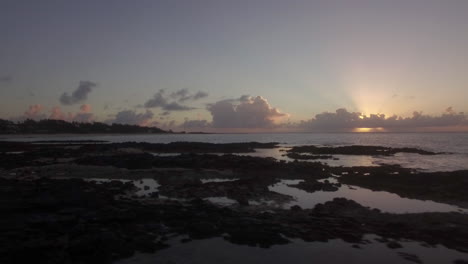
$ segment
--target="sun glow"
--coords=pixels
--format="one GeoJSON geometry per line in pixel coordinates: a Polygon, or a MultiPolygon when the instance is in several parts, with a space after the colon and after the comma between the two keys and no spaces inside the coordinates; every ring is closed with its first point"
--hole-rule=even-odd
{"type": "Polygon", "coordinates": [[[400,80],[393,75],[381,69],[369,67],[368,65],[360,65],[359,63],[352,61],[343,70],[342,80],[345,93],[352,103],[351,110],[360,112],[364,115],[375,114],[388,114],[401,112],[401,106],[396,103],[394,90],[398,87],[404,87],[400,80]]]}
{"type": "Polygon", "coordinates": [[[384,132],[386,131],[385,128],[381,127],[373,128],[369,128],[364,127],[360,128],[355,128],[354,127],[353,132],[363,133],[374,132],[384,132]]]}

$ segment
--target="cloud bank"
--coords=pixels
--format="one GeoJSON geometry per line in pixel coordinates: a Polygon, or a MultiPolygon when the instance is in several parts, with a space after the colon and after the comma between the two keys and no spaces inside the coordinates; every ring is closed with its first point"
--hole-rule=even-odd
{"type": "MultiPolygon", "coordinates": [[[[325,132],[330,131],[342,132],[363,131],[468,131],[468,116],[461,112],[456,112],[451,106],[439,115],[428,115],[418,111],[414,111],[411,117],[403,117],[395,115],[387,116],[383,114],[377,114],[363,115],[362,113],[349,111],[345,108],[340,108],[333,112],[321,112],[308,120],[296,122],[285,122],[289,115],[270,105],[267,99],[261,96],[255,96],[243,95],[238,98],[221,100],[207,105],[205,110],[211,114],[212,119],[192,120],[185,118],[184,122],[178,122],[170,117],[171,111],[185,111],[196,109],[187,105],[183,102],[195,101],[208,95],[203,92],[191,93],[186,89],[182,89],[167,95],[164,90],[160,90],[144,104],[145,109],[142,113],[135,110],[121,110],[104,122],[145,126],[158,126],[165,129],[185,130],[189,131],[240,132],[281,131],[281,132],[296,131],[310,132],[319,131],[325,132]],[[164,111],[154,114],[150,108],[158,108],[164,111]]],[[[54,119],[79,122],[91,122],[95,120],[91,105],[87,104],[81,104],[77,112],[64,113],[60,107],[53,107],[48,111],[42,104],[33,104],[20,116],[12,120],[20,120],[31,119],[35,120],[44,119],[54,119]]],[[[79,87],[70,95],[65,93],[60,97],[69,104],[85,100],[96,84],[88,81],[81,81],[79,87]]]]}
{"type": "Polygon", "coordinates": [[[98,85],[96,83],[89,81],[80,81],[79,85],[75,91],[74,90],[70,96],[68,93],[64,93],[59,97],[60,102],[64,105],[71,105],[83,102],[88,98],[88,94],[98,85]]]}
{"type": "Polygon", "coordinates": [[[415,111],[411,117],[404,118],[400,116],[394,115],[388,117],[383,114],[372,114],[368,116],[363,115],[359,112],[350,112],[343,108],[338,109],[334,112],[325,112],[318,114],[313,118],[309,120],[300,122],[297,126],[298,127],[305,130],[332,130],[345,131],[357,128],[383,128],[391,130],[400,130],[417,128],[466,126],[468,123],[468,117],[462,112],[456,113],[452,107],[448,107],[444,113],[438,116],[425,115],[421,112],[415,111]]]}

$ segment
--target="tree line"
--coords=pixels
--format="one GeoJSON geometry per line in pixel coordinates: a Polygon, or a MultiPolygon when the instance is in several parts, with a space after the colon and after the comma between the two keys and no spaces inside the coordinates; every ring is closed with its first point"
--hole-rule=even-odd
{"type": "Polygon", "coordinates": [[[156,133],[172,133],[172,131],[166,131],[156,127],[144,127],[136,125],[118,124],[109,124],[98,122],[85,123],[77,122],[69,122],[61,120],[44,119],[37,121],[29,119],[19,122],[15,122],[8,120],[0,119],[0,134],[48,134],[71,133],[81,134],[96,133],[143,133],[147,134],[156,133]]]}

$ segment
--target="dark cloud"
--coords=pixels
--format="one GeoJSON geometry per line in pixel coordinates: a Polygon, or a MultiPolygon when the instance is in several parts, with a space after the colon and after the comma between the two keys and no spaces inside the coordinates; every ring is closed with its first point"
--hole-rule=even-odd
{"type": "Polygon", "coordinates": [[[13,79],[14,78],[10,75],[3,75],[5,76],[0,76],[0,83],[11,83],[13,79]]]}
{"type": "Polygon", "coordinates": [[[165,111],[186,111],[195,109],[195,108],[180,104],[179,102],[190,100],[186,98],[193,98],[186,89],[183,89],[171,94],[169,97],[177,101],[170,102],[169,100],[165,95],[165,91],[161,89],[150,99],[144,104],[144,108],[160,108],[165,111]]]}
{"type": "Polygon", "coordinates": [[[64,105],[71,105],[83,102],[87,99],[88,95],[97,84],[93,82],[89,81],[80,81],[79,85],[75,91],[70,95],[67,93],[63,93],[60,98],[60,102],[64,105]]]}
{"type": "Polygon", "coordinates": [[[161,89],[150,99],[144,104],[144,107],[148,108],[152,108],[163,107],[168,103],[166,98],[164,96],[165,91],[161,89]]]}
{"type": "Polygon", "coordinates": [[[171,98],[181,102],[188,100],[192,97],[191,96],[188,90],[189,89],[182,89],[180,90],[179,90],[170,94],[170,96],[171,98]]]}
{"type": "Polygon", "coordinates": [[[151,120],[154,116],[153,112],[149,110],[145,110],[147,111],[143,113],[138,113],[132,110],[125,110],[117,113],[114,119],[107,121],[110,123],[126,124],[133,125],[148,126],[152,124],[151,120]]]}
{"type": "Polygon", "coordinates": [[[251,96],[249,95],[241,95],[239,99],[238,100],[242,102],[244,102],[250,100],[251,96]]]}
{"type": "Polygon", "coordinates": [[[170,97],[175,100],[179,102],[183,102],[191,100],[193,101],[201,99],[208,96],[208,93],[201,91],[196,92],[198,93],[193,94],[187,89],[181,89],[177,91],[170,94],[170,97]]]}
{"type": "Polygon", "coordinates": [[[198,100],[204,98],[208,96],[208,93],[201,91],[197,92],[197,93],[193,95],[193,100],[198,100]]]}
{"type": "Polygon", "coordinates": [[[271,128],[275,126],[275,119],[276,119],[288,116],[287,114],[281,112],[276,108],[271,107],[267,100],[260,96],[255,97],[243,96],[238,99],[234,100],[229,99],[220,101],[213,104],[208,105],[207,109],[211,114],[213,118],[212,126],[216,128],[271,128]]]}
{"type": "Polygon", "coordinates": [[[411,117],[404,118],[399,116],[393,115],[388,117],[383,114],[379,114],[363,115],[359,112],[350,112],[343,108],[338,109],[334,112],[325,112],[318,114],[310,120],[301,122],[298,126],[301,128],[308,130],[334,130],[343,131],[351,130],[355,128],[382,128],[400,130],[415,128],[430,127],[446,127],[468,125],[468,118],[463,112],[457,113],[454,111],[452,107],[448,107],[444,113],[438,116],[425,115],[421,112],[414,111],[411,117]]]}
{"type": "Polygon", "coordinates": [[[196,108],[185,106],[180,104],[176,102],[173,102],[168,104],[161,108],[164,110],[169,111],[186,111],[196,109],[196,108]]]}

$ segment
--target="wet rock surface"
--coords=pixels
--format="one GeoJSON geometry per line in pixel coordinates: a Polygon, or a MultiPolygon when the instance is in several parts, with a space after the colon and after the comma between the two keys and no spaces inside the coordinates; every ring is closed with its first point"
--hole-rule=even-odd
{"type": "Polygon", "coordinates": [[[257,201],[266,200],[273,201],[277,203],[284,203],[292,200],[292,197],[282,194],[270,191],[267,186],[274,184],[276,180],[267,177],[263,178],[255,177],[257,178],[247,178],[239,180],[224,182],[210,182],[202,184],[200,181],[191,181],[193,182],[182,181],[175,184],[167,184],[164,180],[160,181],[162,185],[159,189],[162,194],[171,197],[175,197],[188,199],[214,197],[226,197],[238,201],[239,204],[244,205],[248,205],[249,200],[257,201]]]}
{"type": "Polygon", "coordinates": [[[336,191],[341,187],[341,183],[332,183],[327,180],[323,181],[323,182],[308,180],[301,182],[297,184],[289,184],[288,186],[297,188],[312,193],[318,191],[332,192],[336,191]]]}
{"type": "MultiPolygon", "coordinates": [[[[326,241],[339,238],[358,248],[366,234],[375,234],[383,238],[380,242],[393,249],[399,249],[405,239],[423,242],[429,246],[439,244],[463,252],[468,252],[468,215],[459,213],[390,214],[366,207],[341,197],[306,210],[296,205],[287,209],[262,205],[253,205],[253,201],[289,202],[293,197],[271,191],[268,187],[284,179],[302,180],[298,183],[288,185],[309,192],[324,191],[333,192],[343,184],[351,184],[375,190],[385,190],[407,197],[448,202],[461,205],[467,203],[468,176],[466,171],[426,173],[391,165],[375,167],[331,167],[315,162],[281,162],[274,159],[232,155],[186,154],[170,157],[157,156],[147,153],[149,147],[131,142],[116,146],[104,146],[99,142],[51,144],[46,142],[42,144],[0,143],[0,209],[2,213],[0,220],[0,263],[108,263],[130,256],[136,252],[155,252],[168,246],[165,242],[171,236],[188,235],[188,240],[221,237],[233,243],[261,247],[284,244],[295,238],[311,241],[326,241]],[[148,178],[156,180],[160,186],[156,191],[145,185],[141,188],[149,193],[143,197],[135,196],[135,185],[130,181],[109,180],[100,182],[85,180],[91,178],[122,179],[134,180],[148,178]],[[238,203],[230,206],[220,206],[204,200],[210,197],[226,197],[238,203]],[[231,180],[204,182],[200,179],[221,177],[231,180]],[[332,176],[338,181],[327,181],[332,176]],[[174,201],[166,197],[181,199],[174,201]]],[[[421,260],[416,255],[402,254],[402,258],[416,263],[421,260]]],[[[195,144],[193,149],[212,148],[195,144]]],[[[182,148],[189,149],[189,144],[185,144],[182,148]]]]}

